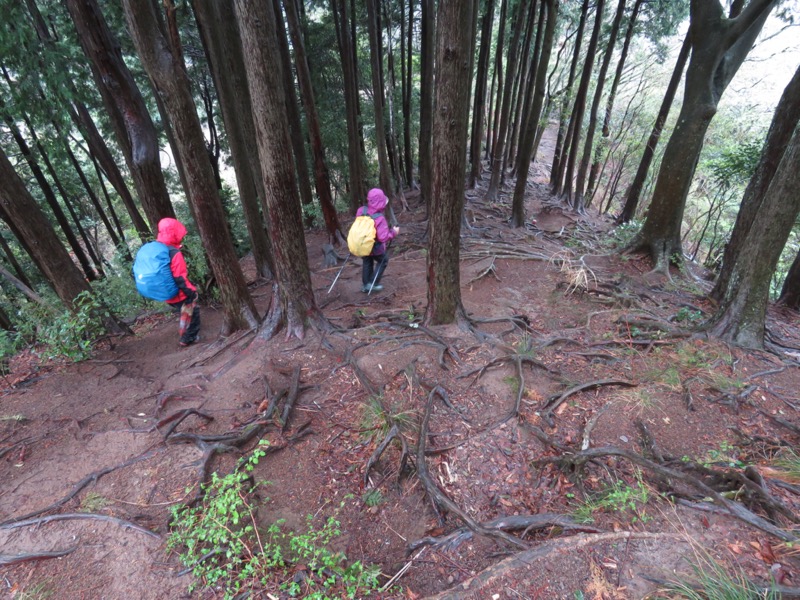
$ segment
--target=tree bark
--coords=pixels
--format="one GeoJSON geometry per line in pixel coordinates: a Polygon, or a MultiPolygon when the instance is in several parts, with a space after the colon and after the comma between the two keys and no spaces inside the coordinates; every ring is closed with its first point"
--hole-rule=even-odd
{"type": "Polygon", "coordinates": [[[284,150],[290,145],[281,66],[271,59],[278,53],[275,13],[265,0],[235,0],[236,15],[241,37],[257,135],[258,151],[261,162],[265,193],[264,206],[273,247],[275,270],[272,301],[269,312],[261,326],[260,338],[271,338],[286,324],[286,336],[303,338],[306,325],[327,330],[329,325],[316,304],[311,283],[299,201],[297,195],[294,170],[291,158],[284,150]]]}
{"type": "Polygon", "coordinates": [[[421,0],[421,6],[420,107],[419,156],[419,171],[423,198],[430,210],[432,196],[432,145],[434,77],[435,39],[436,18],[434,0],[421,0]]]}
{"type": "MultiPolygon", "coordinates": [[[[304,206],[313,206],[313,197],[305,146],[305,135],[302,124],[298,101],[296,95],[289,45],[282,19],[281,0],[273,0],[273,5],[276,20],[278,45],[282,67],[287,114],[289,122],[289,128],[295,162],[295,173],[301,201],[304,206]]],[[[313,220],[313,216],[309,216],[305,222],[310,226],[313,220]]],[[[253,140],[252,148],[257,147],[257,143],[253,140]]],[[[252,154],[257,157],[257,151],[252,154]]]]}
{"type": "Polygon", "coordinates": [[[589,5],[589,0],[584,0],[582,6],[575,36],[575,42],[566,85],[563,91],[563,98],[559,115],[559,125],[553,159],[551,167],[551,186],[554,194],[560,194],[564,170],[566,165],[565,156],[569,149],[567,140],[568,136],[568,109],[570,101],[582,45],[583,36],[589,5]]]}
{"type": "Polygon", "coordinates": [[[321,131],[307,59],[296,6],[294,0],[282,0],[286,12],[294,54],[296,73],[300,88],[311,143],[311,147],[314,164],[315,184],[330,242],[339,245],[344,239],[332,197],[328,168],[326,163],[321,131]]]}
{"type": "Polygon", "coordinates": [[[656,149],[658,143],[680,82],[682,78],[684,69],[691,50],[691,41],[690,34],[688,31],[680,51],[655,122],[633,180],[626,194],[626,200],[622,211],[617,220],[618,224],[626,223],[634,218],[656,149]]]}
{"type": "Polygon", "coordinates": [[[119,196],[141,241],[145,241],[151,233],[148,226],[139,211],[121,172],[106,143],[96,126],[87,108],[82,102],[74,101],[70,109],[71,117],[87,144],[91,153],[98,162],[105,176],[119,196]]]}
{"type": "Polygon", "coordinates": [[[65,0],[78,34],[78,38],[91,66],[92,72],[137,189],[138,195],[153,232],[157,231],[157,223],[162,217],[175,217],[161,169],[157,133],[140,91],[124,61],[118,44],[107,25],[96,0],[65,0]]]}
{"type": "Polygon", "coordinates": [[[368,17],[367,17],[369,40],[370,58],[375,126],[375,143],[378,156],[379,172],[379,185],[387,195],[392,196],[393,189],[391,183],[391,172],[388,158],[383,97],[383,82],[381,58],[381,37],[378,25],[378,13],[376,5],[377,0],[366,0],[368,17]]]}
{"type": "Polygon", "coordinates": [[[510,118],[510,111],[515,79],[514,75],[517,69],[519,40],[530,4],[533,0],[522,0],[518,7],[508,53],[506,69],[506,79],[504,87],[502,106],[500,113],[496,142],[493,149],[491,165],[491,177],[485,200],[492,202],[496,201],[503,173],[504,153],[510,118]]]}
{"type": "Polygon", "coordinates": [[[472,124],[470,148],[470,169],[468,187],[474,189],[478,180],[480,180],[482,167],[481,154],[484,131],[484,123],[488,72],[494,16],[495,0],[487,0],[486,7],[482,18],[479,55],[477,69],[474,102],[472,112],[472,124]]]}
{"type": "Polygon", "coordinates": [[[724,250],[721,270],[710,296],[717,301],[721,300],[724,290],[728,287],[733,267],[741,251],[740,247],[747,235],[750,227],[761,208],[761,204],[766,198],[765,192],[769,187],[795,128],[800,121],[800,66],[784,91],[776,108],[764,145],[759,163],[745,190],[735,224],[729,241],[724,250]]]}
{"type": "Polygon", "coordinates": [[[796,310],[800,307],[800,252],[798,252],[788,272],[784,281],[778,303],[796,310]]]}
{"type": "Polygon", "coordinates": [[[344,80],[344,93],[348,138],[348,167],[351,209],[354,214],[366,197],[365,162],[359,124],[359,98],[356,68],[353,58],[348,22],[347,0],[330,0],[336,28],[338,45],[344,80]]]}
{"type": "Polygon", "coordinates": [[[749,348],[763,348],[766,310],[768,304],[770,281],[778,260],[800,210],[800,196],[797,192],[797,174],[800,170],[800,125],[796,125],[768,188],[763,191],[763,199],[750,227],[742,242],[725,289],[722,294],[719,309],[706,325],[710,332],[729,342],[749,348]]]}
{"type": "Polygon", "coordinates": [[[531,107],[522,134],[516,169],[517,173],[512,208],[511,223],[512,227],[522,227],[525,223],[524,200],[531,160],[536,148],[537,131],[540,127],[539,122],[545,97],[547,71],[554,42],[559,4],[558,0],[544,0],[543,8],[546,12],[546,20],[541,51],[537,67],[534,95],[531,107]]]}
{"type": "Polygon", "coordinates": [[[272,261],[270,243],[261,214],[258,188],[261,181],[260,166],[255,153],[251,150],[256,144],[250,97],[243,65],[243,58],[232,0],[199,1],[195,0],[193,6],[200,33],[209,58],[209,65],[217,90],[244,216],[258,275],[265,278],[272,278],[272,261]]]}
{"type": "Polygon", "coordinates": [[[439,3],[437,51],[436,112],[433,125],[432,174],[432,195],[430,203],[430,239],[427,258],[427,270],[428,302],[425,319],[426,324],[433,325],[464,321],[466,317],[460,294],[460,235],[464,195],[464,181],[466,161],[466,146],[471,78],[470,59],[472,12],[475,8],[473,0],[448,0],[439,3]]]}
{"type": "Polygon", "coordinates": [[[194,208],[194,217],[213,272],[217,280],[224,314],[222,330],[223,335],[244,327],[255,327],[259,320],[235,252],[205,146],[205,142],[184,65],[179,58],[180,54],[177,48],[172,48],[159,29],[157,15],[152,4],[133,0],[123,0],[123,6],[128,26],[142,63],[163,103],[172,124],[177,148],[184,165],[188,200],[194,208]]]}
{"type": "Polygon", "coordinates": [[[580,140],[589,84],[591,79],[599,36],[602,25],[605,0],[597,0],[596,7],[595,23],[587,50],[581,77],[576,95],[568,130],[572,132],[572,138],[569,143],[569,153],[561,193],[565,196],[568,203],[572,203],[573,209],[583,211],[582,198],[573,197],[573,178],[578,154],[580,150],[580,140]]]}
{"type": "Polygon", "coordinates": [[[585,207],[585,200],[584,195],[586,187],[586,180],[589,167],[593,154],[594,135],[596,129],[599,110],[607,72],[612,58],[621,21],[624,14],[626,0],[619,0],[616,13],[613,21],[602,63],[596,79],[594,97],[592,102],[583,154],[579,166],[576,183],[574,207],[582,211],[585,207]]]}
{"type": "Polygon", "coordinates": [[[752,0],[735,18],[727,18],[718,0],[692,0],[690,12],[690,33],[692,51],[687,70],[683,104],[675,129],[666,147],[645,223],[629,247],[631,251],[641,250],[649,253],[657,269],[666,270],[671,261],[682,262],[681,229],[685,204],[704,141],[705,133],[716,111],[718,102],[730,81],[746,57],[772,8],[776,5],[777,0],[752,0]]]}
{"type": "Polygon", "coordinates": [[[0,150],[0,180],[4,182],[0,189],[0,204],[4,215],[13,225],[18,234],[24,237],[38,265],[62,302],[70,309],[74,308],[74,300],[81,292],[89,292],[90,288],[82,273],[72,261],[69,254],[59,240],[57,234],[16,172],[4,151],[0,150]]]}

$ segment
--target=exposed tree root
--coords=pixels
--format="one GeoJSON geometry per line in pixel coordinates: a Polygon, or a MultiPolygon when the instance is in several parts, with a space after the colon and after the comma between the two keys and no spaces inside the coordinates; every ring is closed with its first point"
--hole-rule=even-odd
{"type": "Polygon", "coordinates": [[[88,485],[97,481],[103,476],[119,469],[127,467],[150,458],[163,451],[163,449],[154,449],[136,457],[117,465],[101,469],[88,475],[75,484],[70,492],[65,496],[59,500],[41,509],[19,516],[8,519],[0,524],[0,528],[4,527],[11,524],[21,522],[55,510],[61,507],[73,498],[84,488],[88,485]]]}
{"type": "Polygon", "coordinates": [[[665,533],[641,533],[625,531],[626,532],[590,534],[577,535],[549,540],[532,548],[509,557],[482,571],[475,576],[459,584],[452,589],[429,597],[428,600],[460,600],[467,597],[478,597],[476,594],[489,587],[492,583],[501,579],[505,574],[512,573],[519,569],[528,568],[535,560],[553,555],[576,554],[583,548],[599,544],[621,542],[631,540],[653,540],[670,539],[676,542],[681,537],[674,534],[665,533]]]}
{"type": "Polygon", "coordinates": [[[30,561],[55,558],[60,558],[68,555],[75,551],[78,547],[77,545],[70,548],[63,550],[37,552],[14,555],[0,554],[0,566],[8,566],[30,561]]]}
{"type": "MultiPolygon", "coordinates": [[[[598,529],[577,523],[570,517],[554,513],[541,513],[534,515],[518,515],[499,517],[481,525],[487,529],[491,529],[507,531],[522,531],[523,537],[532,531],[551,528],[555,528],[565,531],[577,531],[595,533],[600,533],[598,529]]],[[[436,537],[424,537],[409,544],[407,550],[408,554],[421,547],[430,546],[450,550],[457,548],[460,544],[472,538],[474,533],[469,527],[461,527],[445,535],[436,537]]]]}
{"type": "Polygon", "coordinates": [[[637,387],[636,383],[624,380],[609,379],[607,380],[600,380],[584,383],[570,388],[559,395],[551,396],[540,408],[540,416],[547,422],[550,427],[554,427],[554,420],[553,413],[566,399],[575,394],[591,389],[604,386],[617,385],[627,387],[637,387]]]}
{"type": "MultiPolygon", "coordinates": [[[[300,392],[300,367],[294,367],[289,390],[280,390],[267,400],[266,409],[253,420],[232,431],[219,434],[199,434],[184,432],[175,432],[174,425],[164,437],[165,443],[192,443],[204,453],[200,460],[198,489],[195,496],[188,505],[194,505],[201,500],[205,492],[203,485],[210,475],[212,460],[218,453],[239,452],[252,441],[261,438],[271,428],[276,427],[284,433],[291,412],[300,392]],[[277,408],[281,400],[285,400],[280,414],[277,414],[277,408]]],[[[286,443],[280,446],[271,446],[264,450],[269,453],[278,451],[311,433],[307,423],[297,428],[294,434],[286,439],[286,443]]],[[[269,392],[269,385],[266,381],[267,395],[269,392]]]]}
{"type": "MultiPolygon", "coordinates": [[[[698,491],[704,496],[711,497],[716,504],[726,509],[728,513],[744,522],[784,541],[796,541],[800,540],[796,535],[780,528],[762,517],[757,515],[740,503],[729,499],[701,479],[690,474],[655,462],[633,452],[612,446],[607,446],[568,454],[564,453],[556,457],[549,457],[538,460],[533,464],[557,464],[567,469],[575,475],[580,476],[586,463],[607,457],[616,457],[623,458],[663,478],[683,483],[698,491]]],[[[743,481],[740,482],[755,492],[752,497],[761,496],[759,500],[767,503],[774,508],[779,504],[774,499],[768,498],[753,489],[758,487],[753,481],[751,486],[743,481]]],[[[694,468],[700,467],[694,464],[694,468]]]]}
{"type": "Polygon", "coordinates": [[[69,520],[97,520],[110,522],[128,529],[132,529],[158,539],[162,538],[156,533],[131,522],[108,515],[89,513],[62,513],[44,517],[7,522],[0,525],[0,529],[6,530],[30,526],[37,526],[51,522],[69,520]]]}
{"type": "Polygon", "coordinates": [[[201,366],[206,364],[233,346],[255,333],[254,329],[242,331],[223,340],[220,340],[210,346],[208,350],[203,353],[186,367],[190,368],[197,366],[201,366]]]}
{"type": "Polygon", "coordinates": [[[488,528],[473,519],[445,494],[439,489],[430,476],[425,458],[425,449],[429,423],[435,394],[435,390],[429,394],[423,419],[420,428],[417,446],[417,475],[422,482],[428,495],[431,499],[436,509],[444,509],[461,519],[473,533],[489,537],[497,541],[504,542],[518,548],[526,548],[526,544],[517,538],[501,530],[488,528]]]}

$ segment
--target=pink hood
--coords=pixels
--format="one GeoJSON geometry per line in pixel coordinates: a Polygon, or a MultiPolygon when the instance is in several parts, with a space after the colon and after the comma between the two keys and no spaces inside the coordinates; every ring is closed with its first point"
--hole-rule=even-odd
{"type": "Polygon", "coordinates": [[[158,232],[157,241],[172,246],[179,248],[183,239],[187,233],[185,226],[177,220],[172,218],[162,218],[158,224],[158,232]]]}
{"type": "Polygon", "coordinates": [[[373,214],[381,212],[384,210],[388,203],[388,198],[380,188],[372,188],[367,195],[367,209],[368,214],[373,214]]]}

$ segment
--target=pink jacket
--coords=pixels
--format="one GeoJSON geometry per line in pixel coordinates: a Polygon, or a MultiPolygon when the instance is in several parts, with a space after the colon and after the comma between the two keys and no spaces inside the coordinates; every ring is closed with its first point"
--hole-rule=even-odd
{"type": "Polygon", "coordinates": [[[172,218],[162,218],[158,224],[158,232],[157,241],[176,249],[176,252],[169,252],[172,256],[170,266],[172,273],[179,290],[176,296],[166,301],[171,304],[182,301],[187,297],[183,290],[190,289],[188,290],[197,291],[195,285],[191,283],[188,277],[188,270],[182,252],[180,253],[181,243],[187,232],[185,226],[177,220],[172,218]]]}
{"type": "MultiPolygon", "coordinates": [[[[376,242],[371,255],[383,255],[385,251],[385,246],[387,242],[395,238],[396,234],[394,229],[390,228],[385,216],[381,215],[375,219],[376,233],[376,242]]],[[[367,195],[367,206],[358,208],[357,216],[361,216],[366,214],[371,215],[382,213],[388,204],[388,198],[380,188],[372,188],[367,195]]]]}

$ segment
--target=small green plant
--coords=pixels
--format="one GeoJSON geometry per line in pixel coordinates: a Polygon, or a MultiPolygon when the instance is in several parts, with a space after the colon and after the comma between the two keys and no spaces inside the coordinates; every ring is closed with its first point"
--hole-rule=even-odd
{"type": "Polygon", "coordinates": [[[761,589],[748,579],[742,568],[736,567],[729,570],[704,550],[699,549],[695,551],[695,558],[690,565],[694,576],[694,581],[676,581],[668,583],[657,598],[663,598],[693,600],[752,600],[756,599],[771,600],[778,600],[782,595],[777,591],[761,589]]]}
{"type": "Polygon", "coordinates": [[[681,307],[678,311],[674,317],[674,321],[679,322],[687,322],[691,324],[699,323],[703,319],[703,315],[702,311],[698,310],[692,310],[686,307],[681,307]]]}
{"type": "Polygon", "coordinates": [[[380,398],[372,396],[364,404],[364,410],[362,415],[360,428],[368,436],[377,430],[380,434],[385,435],[390,430],[392,423],[397,423],[400,425],[410,425],[411,421],[412,413],[408,411],[392,414],[387,413],[385,408],[380,398]]]}
{"type": "Polygon", "coordinates": [[[800,456],[792,448],[782,448],[772,462],[775,468],[781,472],[781,477],[787,481],[792,482],[800,482],[800,456]]]}
{"type": "Polygon", "coordinates": [[[737,447],[725,440],[719,443],[718,448],[713,448],[707,451],[705,458],[701,462],[704,466],[709,467],[713,465],[723,465],[732,468],[744,468],[748,465],[738,458],[739,451],[737,447]]]}
{"type": "Polygon", "coordinates": [[[256,483],[252,472],[265,453],[266,442],[262,442],[249,457],[244,458],[235,472],[223,476],[213,473],[210,481],[204,488],[203,500],[195,506],[177,506],[173,508],[173,530],[167,541],[168,549],[180,551],[180,559],[198,580],[190,589],[202,588],[220,590],[226,600],[236,597],[243,592],[258,589],[271,584],[296,597],[319,599],[334,597],[361,598],[378,587],[379,568],[357,562],[347,565],[344,554],[332,551],[329,547],[333,539],[340,534],[339,523],[332,516],[318,529],[313,526],[313,517],[309,516],[306,532],[282,531],[280,520],[262,529],[257,525],[253,492],[264,482],[256,483]],[[301,579],[295,578],[294,564],[303,565],[305,576],[301,579]]]}
{"type": "Polygon", "coordinates": [[[630,243],[641,228],[641,222],[634,220],[629,221],[629,222],[619,225],[609,232],[609,236],[606,238],[616,247],[625,247],[630,243]]]}
{"type": "Polygon", "coordinates": [[[650,492],[643,482],[641,472],[637,470],[635,476],[636,482],[631,486],[615,480],[604,490],[581,502],[573,513],[575,520],[584,523],[593,522],[595,512],[603,511],[630,514],[632,522],[647,522],[650,518],[644,511],[644,507],[650,499],[650,492]]]}
{"type": "Polygon", "coordinates": [[[104,330],[101,318],[108,315],[108,311],[94,294],[88,292],[82,292],[74,300],[74,312],[66,311],[59,315],[50,323],[39,328],[38,333],[38,341],[44,346],[46,355],[51,359],[64,358],[73,362],[78,362],[91,357],[94,343],[104,330]]]}
{"type": "Polygon", "coordinates": [[[384,499],[379,489],[371,489],[363,494],[362,499],[365,504],[369,507],[379,506],[384,500],[384,499]]]}
{"type": "Polygon", "coordinates": [[[80,506],[81,512],[95,513],[107,506],[109,502],[106,498],[94,492],[88,492],[81,501],[80,506]]]}
{"type": "Polygon", "coordinates": [[[37,583],[20,591],[17,591],[13,596],[13,600],[46,600],[54,595],[53,587],[51,582],[46,581],[37,583]]]}

